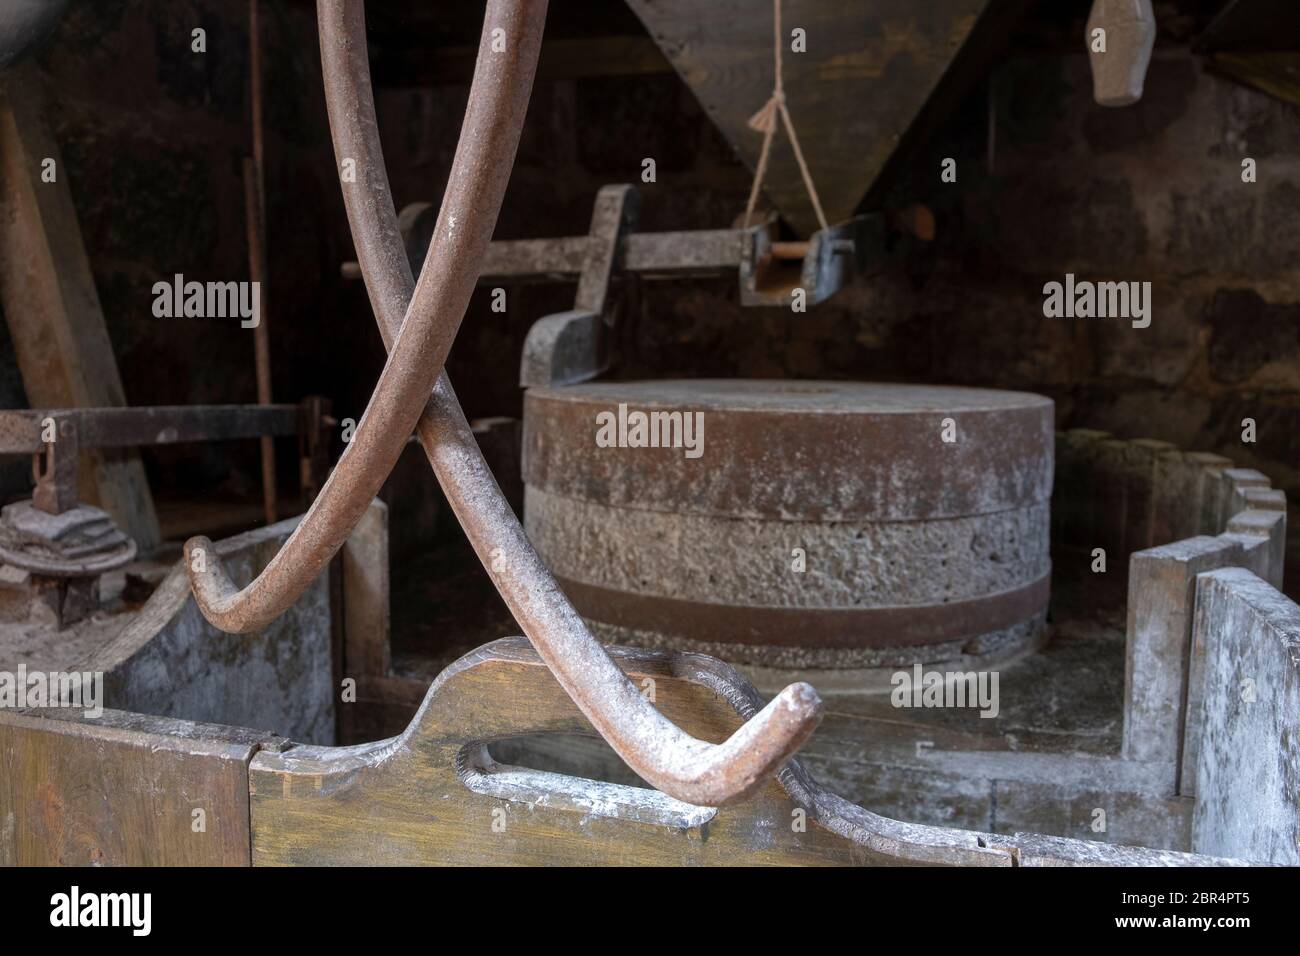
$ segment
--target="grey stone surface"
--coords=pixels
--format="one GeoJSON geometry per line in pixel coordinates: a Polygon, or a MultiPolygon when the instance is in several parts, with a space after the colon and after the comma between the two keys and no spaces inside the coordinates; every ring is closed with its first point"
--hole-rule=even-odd
{"type": "MultiPolygon", "coordinates": [[[[1223,567],[1240,559],[1240,544],[1220,538],[1200,536],[1136,553],[1130,558],[1123,755],[1126,759],[1174,765],[1181,745],[1184,695],[1189,666],[1195,576],[1199,573],[1223,567]]],[[[1169,793],[1175,792],[1176,778],[1169,779],[1169,793]]]]}
{"type": "MultiPolygon", "coordinates": [[[[1229,530],[1218,539],[1237,543],[1240,552],[1233,564],[1246,569],[1275,586],[1281,586],[1285,538],[1285,517],[1284,513],[1247,510],[1230,519],[1229,530]]],[[[1180,763],[1179,792],[1184,795],[1194,795],[1202,733],[1205,659],[1206,649],[1204,631],[1193,628],[1185,698],[1183,742],[1180,763]]]]}
{"type": "Polygon", "coordinates": [[[988,515],[918,522],[791,522],[640,511],[563,498],[529,486],[525,492],[527,533],[554,572],[564,577],[616,589],[717,603],[789,607],[862,607],[927,604],[971,598],[1016,588],[1037,580],[1049,571],[1047,503],[988,515]],[[792,571],[794,548],[805,549],[807,571],[792,571]]]}
{"type": "Polygon", "coordinates": [[[1258,569],[1251,565],[1258,575],[1280,590],[1284,574],[1287,516],[1285,511],[1248,509],[1235,515],[1228,522],[1227,533],[1256,540],[1263,549],[1264,555],[1261,559],[1261,565],[1258,569]]]}
{"type": "Polygon", "coordinates": [[[1300,737],[1295,732],[1300,708],[1300,607],[1246,569],[1232,568],[1205,574],[1198,579],[1195,627],[1206,647],[1202,737],[1192,827],[1192,849],[1197,852],[1300,865],[1300,737]]]}
{"type": "Polygon", "coordinates": [[[1039,395],[998,390],[865,382],[693,379],[588,383],[562,388],[529,389],[525,398],[523,472],[528,485],[576,499],[641,510],[797,521],[912,521],[994,513],[1049,500],[1054,463],[1053,402],[1039,395]],[[679,433],[673,448],[598,445],[600,416],[627,414],[692,414],[696,425],[694,457],[685,457],[679,433]]]}

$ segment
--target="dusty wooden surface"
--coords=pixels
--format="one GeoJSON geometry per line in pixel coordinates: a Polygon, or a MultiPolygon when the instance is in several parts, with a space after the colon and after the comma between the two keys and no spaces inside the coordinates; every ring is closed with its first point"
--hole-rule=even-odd
{"type": "MultiPolygon", "coordinates": [[[[29,65],[10,70],[0,84],[0,292],[28,402],[35,408],[98,407],[124,405],[126,401],[67,181],[69,173],[42,113],[43,98],[38,76],[29,65]],[[42,177],[44,160],[55,160],[55,181],[46,183],[42,177]]],[[[143,551],[157,544],[161,534],[142,463],[133,451],[101,450],[81,453],[78,490],[87,502],[103,507],[143,551]]]]}
{"type": "MultiPolygon", "coordinates": [[[[525,641],[515,637],[484,646],[449,667],[432,686],[411,725],[397,738],[345,748],[296,747],[256,755],[250,767],[254,865],[336,864],[597,865],[609,864],[776,865],[926,864],[935,865],[1203,865],[1210,859],[1160,850],[1114,847],[1101,843],[905,823],[865,810],[821,785],[798,757],[750,803],[720,809],[689,807],[621,779],[584,779],[582,766],[520,768],[500,763],[505,754],[530,753],[510,744],[521,737],[557,739],[592,733],[525,641]]],[[[720,741],[762,702],[751,686],[731,667],[708,657],[611,648],[614,657],[638,686],[652,680],[658,708],[705,740],[720,741]]]]}
{"type": "MultiPolygon", "coordinates": [[[[682,804],[643,787],[583,778],[581,771],[502,766],[498,761],[518,735],[591,733],[524,639],[507,639],[481,648],[451,666],[430,689],[417,716],[398,738],[347,748],[297,746],[258,732],[108,711],[100,722],[82,722],[63,713],[0,715],[0,769],[8,786],[0,785],[1,857],[5,862],[245,863],[250,850],[254,864],[693,864],[796,865],[875,863],[957,865],[1204,865],[1214,859],[1019,833],[1005,835],[900,822],[863,809],[817,783],[797,759],[752,802],[719,810],[682,804]],[[195,809],[207,814],[203,833],[193,827],[195,809]],[[250,819],[251,831],[232,822],[250,819]]],[[[719,741],[760,705],[760,698],[731,667],[709,658],[614,649],[614,656],[640,686],[653,687],[658,707],[704,739],[719,741]]],[[[1077,756],[1056,761],[1056,771],[1093,776],[1095,786],[1113,785],[1100,762],[1077,756]]]]}
{"type": "Polygon", "coordinates": [[[1168,767],[1171,792],[1176,786],[1177,763],[1183,735],[1182,712],[1190,663],[1194,587],[1197,574],[1240,562],[1241,546],[1222,537],[1199,536],[1135,553],[1130,560],[1124,754],[1127,759],[1163,763],[1168,767]]]}
{"type": "Polygon", "coordinates": [[[106,710],[98,720],[83,721],[65,711],[0,712],[0,865],[89,865],[246,866],[249,862],[247,764],[258,747],[280,745],[275,737],[248,730],[106,710]]]}
{"type": "Polygon", "coordinates": [[[388,673],[390,637],[388,505],[375,498],[341,549],[345,676],[356,678],[362,675],[382,675],[388,673]]]}
{"type": "MultiPolygon", "coordinates": [[[[528,773],[475,775],[471,762],[480,744],[528,733],[590,733],[589,727],[528,646],[518,638],[488,645],[449,668],[431,689],[419,714],[400,738],[349,748],[296,747],[281,755],[263,754],[250,767],[255,865],[391,863],[492,864],[844,864],[889,861],[1010,865],[1011,855],[981,847],[975,834],[902,824],[870,814],[821,789],[795,764],[751,802],[702,815],[663,805],[663,797],[651,791],[528,773]],[[853,835],[845,836],[817,823],[821,818],[853,835]]],[[[727,665],[690,655],[669,656],[618,649],[616,658],[637,684],[653,679],[658,705],[666,715],[703,739],[719,742],[741,723],[735,695],[744,684],[727,665]]]]}

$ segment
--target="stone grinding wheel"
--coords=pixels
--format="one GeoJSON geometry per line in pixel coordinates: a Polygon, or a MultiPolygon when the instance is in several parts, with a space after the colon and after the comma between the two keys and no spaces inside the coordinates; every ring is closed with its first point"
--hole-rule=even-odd
{"type": "Polygon", "coordinates": [[[779,669],[876,669],[914,664],[1001,660],[1035,646],[1043,626],[1049,586],[1049,506],[1053,468],[1053,402],[1039,395],[982,389],[809,381],[685,380],[588,384],[528,391],[524,411],[525,522],[529,535],[571,599],[601,637],[627,644],[705,652],[741,663],[779,669]],[[671,433],[671,420],[653,413],[701,413],[703,439],[697,458],[684,447],[606,447],[625,421],[622,445],[640,442],[635,411],[683,445],[699,440],[693,431],[671,433]]]}

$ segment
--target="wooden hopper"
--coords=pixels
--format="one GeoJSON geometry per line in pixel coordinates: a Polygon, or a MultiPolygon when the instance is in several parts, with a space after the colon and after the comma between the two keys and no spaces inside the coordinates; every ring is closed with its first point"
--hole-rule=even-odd
{"type": "MultiPolygon", "coordinates": [[[[832,224],[850,217],[951,65],[989,4],[988,0],[863,0],[850,6],[836,0],[783,0],[784,78],[787,103],[827,219],[832,224]],[[807,53],[790,53],[791,30],[806,30],[807,53]]],[[[757,163],[763,135],[746,126],[749,118],[768,101],[773,89],[773,8],[771,0],[628,0],[629,4],[735,150],[752,170],[757,163]]],[[[808,235],[819,227],[787,137],[781,131],[775,138],[764,188],[768,200],[800,235],[808,235]]]]}

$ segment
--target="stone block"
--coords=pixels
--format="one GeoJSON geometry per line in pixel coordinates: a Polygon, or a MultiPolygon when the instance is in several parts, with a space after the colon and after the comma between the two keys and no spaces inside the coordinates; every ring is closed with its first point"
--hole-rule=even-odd
{"type": "Polygon", "coordinates": [[[1205,574],[1198,579],[1194,627],[1206,648],[1202,741],[1196,781],[1196,804],[1193,812],[1192,843],[1193,851],[1294,865],[1300,864],[1300,737],[1295,732],[1300,709],[1300,607],[1248,570],[1232,568],[1205,574]]]}

